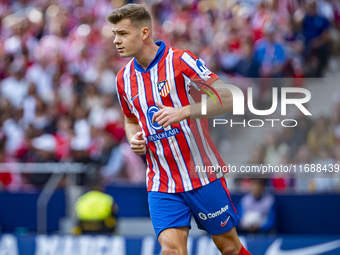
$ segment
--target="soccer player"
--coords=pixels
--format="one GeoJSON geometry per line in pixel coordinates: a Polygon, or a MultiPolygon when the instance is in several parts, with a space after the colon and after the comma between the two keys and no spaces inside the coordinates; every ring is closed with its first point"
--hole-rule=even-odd
{"type": "MultiPolygon", "coordinates": [[[[202,61],[188,52],[169,47],[161,41],[153,42],[151,16],[143,5],[135,4],[128,4],[113,11],[106,19],[113,25],[114,43],[121,57],[126,58],[132,57],[131,61],[117,73],[117,90],[120,103],[125,116],[125,129],[127,137],[133,151],[138,155],[146,154],[147,164],[147,181],[148,199],[151,218],[157,236],[162,248],[162,255],[174,254],[187,255],[187,238],[189,233],[191,216],[194,216],[199,228],[207,231],[222,254],[250,254],[241,244],[235,229],[239,219],[231,201],[222,171],[216,171],[209,174],[205,171],[196,171],[197,166],[225,165],[208,135],[202,123],[201,103],[193,103],[192,90],[200,90],[200,86],[212,95],[209,91],[217,92],[213,87],[221,82],[218,77],[207,69],[202,61]]],[[[214,103],[215,96],[206,100],[207,106],[207,117],[221,114],[232,109],[232,97],[228,90],[218,92],[223,106],[214,103]]]]}

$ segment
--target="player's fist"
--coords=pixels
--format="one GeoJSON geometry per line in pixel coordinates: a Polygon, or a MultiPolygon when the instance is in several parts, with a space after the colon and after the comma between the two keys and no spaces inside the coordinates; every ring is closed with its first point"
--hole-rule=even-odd
{"type": "Polygon", "coordinates": [[[133,150],[135,154],[140,155],[144,155],[146,152],[146,141],[143,137],[143,136],[142,132],[137,132],[132,138],[130,142],[131,149],[133,150]]]}

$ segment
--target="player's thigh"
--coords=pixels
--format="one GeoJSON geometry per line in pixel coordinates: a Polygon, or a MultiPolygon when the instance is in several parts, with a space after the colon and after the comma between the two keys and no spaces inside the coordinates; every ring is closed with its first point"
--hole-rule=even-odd
{"type": "Polygon", "coordinates": [[[167,229],[173,228],[175,229],[185,227],[191,227],[190,222],[192,215],[190,208],[184,200],[181,194],[177,194],[175,193],[171,194],[158,192],[149,192],[148,195],[150,214],[153,226],[157,237],[161,234],[160,233],[167,229]]]}
{"type": "Polygon", "coordinates": [[[230,255],[234,254],[238,254],[238,253],[241,249],[242,245],[237,234],[236,229],[234,226],[230,231],[221,234],[215,235],[211,235],[212,239],[214,242],[216,246],[222,253],[223,254],[230,254],[230,255]]]}
{"type": "Polygon", "coordinates": [[[180,255],[187,255],[187,242],[189,231],[189,227],[181,227],[177,228],[169,228],[164,230],[159,234],[158,238],[160,245],[161,243],[162,250],[162,254],[165,255],[173,254],[180,255]]]}

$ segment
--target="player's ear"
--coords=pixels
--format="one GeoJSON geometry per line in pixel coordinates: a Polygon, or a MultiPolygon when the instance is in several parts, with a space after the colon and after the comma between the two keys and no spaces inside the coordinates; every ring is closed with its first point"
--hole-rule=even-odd
{"type": "Polygon", "coordinates": [[[141,30],[142,41],[143,40],[144,40],[148,38],[150,34],[150,29],[147,27],[143,27],[141,30]]]}

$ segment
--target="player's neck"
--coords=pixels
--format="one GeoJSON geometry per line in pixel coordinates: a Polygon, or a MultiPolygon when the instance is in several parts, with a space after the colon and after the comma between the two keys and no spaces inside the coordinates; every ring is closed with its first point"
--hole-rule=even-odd
{"type": "Polygon", "coordinates": [[[159,46],[154,43],[154,41],[150,41],[149,43],[145,45],[142,52],[137,56],[135,58],[140,66],[145,70],[147,69],[147,68],[155,57],[156,57],[159,47],[159,46]]]}

